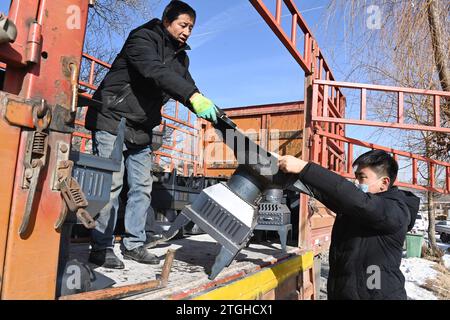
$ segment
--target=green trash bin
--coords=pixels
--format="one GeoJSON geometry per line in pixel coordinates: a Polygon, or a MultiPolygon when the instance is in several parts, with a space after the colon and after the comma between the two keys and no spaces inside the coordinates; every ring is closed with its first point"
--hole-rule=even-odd
{"type": "Polygon", "coordinates": [[[421,256],[422,247],[423,239],[424,238],[422,234],[417,234],[407,233],[406,238],[406,244],[407,258],[416,257],[420,258],[421,256]]]}

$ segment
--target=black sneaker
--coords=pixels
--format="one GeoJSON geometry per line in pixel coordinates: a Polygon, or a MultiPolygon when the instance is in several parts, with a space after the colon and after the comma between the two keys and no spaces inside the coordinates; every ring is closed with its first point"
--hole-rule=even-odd
{"type": "Polygon", "coordinates": [[[102,267],[112,269],[124,269],[124,263],[116,256],[112,248],[107,248],[107,249],[96,251],[91,251],[88,261],[102,267]]]}
{"type": "Polygon", "coordinates": [[[148,264],[159,264],[160,260],[159,259],[156,255],[150,253],[142,246],[139,247],[132,250],[124,250],[123,255],[124,259],[131,260],[133,260],[139,263],[148,264]]]}

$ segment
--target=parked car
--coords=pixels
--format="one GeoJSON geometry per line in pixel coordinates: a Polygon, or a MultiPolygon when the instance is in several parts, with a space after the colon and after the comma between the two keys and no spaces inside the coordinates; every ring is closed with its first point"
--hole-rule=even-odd
{"type": "Polygon", "coordinates": [[[412,230],[413,233],[422,232],[426,232],[428,228],[428,220],[424,219],[423,215],[419,213],[416,218],[415,224],[412,230]]]}
{"type": "Polygon", "coordinates": [[[449,244],[450,242],[450,220],[446,220],[444,221],[440,221],[436,223],[435,227],[435,231],[438,233],[439,233],[441,241],[444,243],[448,242],[449,244]]]}

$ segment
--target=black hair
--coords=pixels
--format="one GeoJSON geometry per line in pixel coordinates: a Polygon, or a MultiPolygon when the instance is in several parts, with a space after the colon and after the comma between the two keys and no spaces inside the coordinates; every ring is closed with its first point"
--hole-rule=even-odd
{"type": "Polygon", "coordinates": [[[166,21],[166,20],[170,23],[171,23],[177,19],[180,15],[185,14],[189,15],[195,22],[196,18],[196,13],[194,9],[186,3],[181,1],[175,0],[176,1],[171,1],[166,7],[163,13],[162,17],[162,21],[166,21]]]}
{"type": "Polygon", "coordinates": [[[397,178],[398,170],[398,164],[396,160],[392,156],[386,152],[381,150],[372,150],[362,155],[355,160],[353,164],[353,167],[357,166],[362,167],[368,167],[372,169],[376,173],[378,177],[385,175],[389,176],[390,180],[390,186],[391,188],[397,178]]]}

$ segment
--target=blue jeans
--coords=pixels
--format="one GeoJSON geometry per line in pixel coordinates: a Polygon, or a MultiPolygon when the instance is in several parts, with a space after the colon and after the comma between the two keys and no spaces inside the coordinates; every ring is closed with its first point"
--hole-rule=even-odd
{"type": "MultiPolygon", "coordinates": [[[[138,149],[128,149],[124,143],[123,150],[123,158],[120,172],[113,172],[110,201],[100,212],[96,220],[96,228],[91,232],[92,242],[92,250],[95,251],[113,247],[114,243],[114,237],[113,233],[116,226],[119,204],[119,197],[123,184],[125,168],[127,172],[127,178],[129,189],[127,196],[127,200],[124,219],[125,225],[125,234],[123,238],[123,244],[126,250],[132,250],[143,245],[146,239],[145,227],[148,213],[154,217],[153,211],[151,207],[151,194],[153,178],[151,173],[152,165],[151,151],[150,146],[143,147],[138,149]]],[[[93,133],[93,153],[98,156],[109,158],[111,154],[116,136],[105,131],[97,131],[93,133]]]]}

